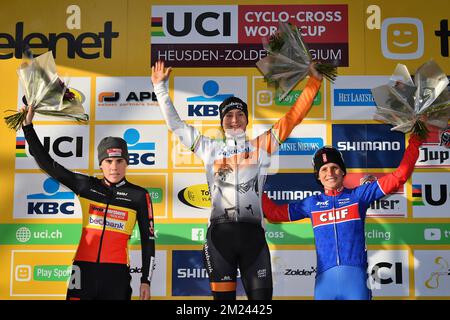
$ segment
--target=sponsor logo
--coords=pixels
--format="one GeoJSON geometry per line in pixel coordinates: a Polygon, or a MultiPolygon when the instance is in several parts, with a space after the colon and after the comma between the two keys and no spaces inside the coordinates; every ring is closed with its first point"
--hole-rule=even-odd
{"type": "Polygon", "coordinates": [[[138,92],[134,91],[128,92],[125,94],[126,98],[122,101],[120,92],[115,91],[113,92],[100,92],[98,95],[98,107],[115,107],[134,106],[138,106],[157,105],[157,100],[155,92],[142,91],[138,92]],[[153,103],[149,103],[150,100],[153,103]]]}
{"type": "Polygon", "coordinates": [[[347,5],[286,5],[281,7],[270,5],[231,5],[229,6],[152,6],[151,31],[152,37],[151,60],[152,64],[156,61],[162,59],[174,66],[185,67],[250,67],[267,55],[261,44],[261,37],[269,36],[275,32],[280,21],[288,21],[301,26],[300,32],[304,35],[310,47],[310,54],[314,60],[318,60],[337,63],[341,66],[348,66],[348,13],[347,5]]]}
{"type": "Polygon", "coordinates": [[[267,270],[265,269],[259,269],[261,270],[257,270],[257,277],[260,278],[265,278],[267,275],[267,270]]]}
{"type": "Polygon", "coordinates": [[[213,272],[213,269],[211,261],[211,257],[209,251],[209,247],[207,243],[205,243],[204,246],[204,251],[203,249],[205,259],[206,261],[206,265],[209,273],[213,272]]]}
{"type": "Polygon", "coordinates": [[[374,99],[371,93],[371,89],[334,89],[334,106],[376,106],[374,99]]]}
{"type": "Polygon", "coordinates": [[[439,150],[441,151],[434,150],[434,151],[430,148],[425,146],[420,149],[421,153],[420,157],[418,161],[421,162],[435,161],[441,164],[445,162],[449,159],[449,156],[450,152],[446,150],[439,150]]]}
{"type": "Polygon", "coordinates": [[[312,212],[312,223],[314,228],[329,224],[346,222],[354,220],[360,220],[358,209],[358,204],[354,204],[347,207],[336,209],[331,210],[319,211],[312,212]]]}
{"type": "MultiPolygon", "coordinates": [[[[273,105],[282,107],[284,106],[291,107],[295,102],[301,94],[303,90],[292,90],[286,95],[284,99],[280,99],[281,95],[271,91],[267,90],[258,90],[256,93],[256,105],[262,107],[274,106],[273,105]]],[[[312,106],[316,106],[322,104],[322,93],[319,91],[315,97],[312,106]]]]}
{"type": "Polygon", "coordinates": [[[277,173],[279,174],[268,175],[265,184],[264,191],[267,195],[269,199],[276,201],[280,204],[295,200],[301,200],[308,197],[321,194],[322,190],[318,184],[314,183],[315,179],[313,174],[309,174],[277,173]]]}
{"type": "Polygon", "coordinates": [[[424,230],[424,239],[430,241],[437,241],[441,240],[441,230],[437,228],[428,228],[424,230]]]}
{"type": "Polygon", "coordinates": [[[108,220],[104,221],[104,218],[97,217],[97,218],[89,216],[89,223],[90,225],[101,226],[103,227],[105,225],[110,228],[119,230],[124,231],[125,229],[125,224],[121,222],[117,222],[108,220]]]}
{"type": "Polygon", "coordinates": [[[437,266],[437,271],[434,271],[430,273],[428,279],[424,283],[427,289],[438,289],[440,286],[442,282],[440,284],[440,278],[443,277],[449,277],[450,275],[450,270],[449,263],[446,259],[441,256],[439,256],[435,258],[434,262],[437,266]]]}
{"type": "MultiPolygon", "coordinates": [[[[117,220],[127,221],[128,217],[128,212],[126,211],[119,210],[108,207],[107,218],[109,218],[117,220]]],[[[89,209],[89,214],[103,217],[105,213],[106,207],[93,204],[90,204],[89,209]]]]}
{"type": "Polygon", "coordinates": [[[214,117],[219,115],[218,106],[225,99],[233,96],[233,94],[219,94],[219,85],[216,81],[212,80],[208,80],[203,84],[202,88],[204,95],[202,96],[195,96],[187,98],[188,112],[188,116],[191,117],[201,116],[214,117]]]}
{"type": "Polygon", "coordinates": [[[133,128],[128,128],[124,133],[123,138],[127,143],[129,154],[129,164],[130,166],[142,164],[150,166],[155,164],[155,157],[156,143],[152,142],[139,142],[140,138],[140,134],[138,130],[133,128]],[[153,152],[147,152],[151,150],[153,152]]]}
{"type": "Polygon", "coordinates": [[[447,148],[450,148],[450,127],[448,127],[448,128],[441,132],[440,139],[440,144],[438,145],[443,146],[447,148]]]}
{"type": "Polygon", "coordinates": [[[360,124],[332,124],[332,142],[342,154],[346,164],[347,168],[389,168],[398,166],[402,158],[405,144],[404,137],[402,133],[390,131],[389,125],[367,124],[366,125],[360,124]]]}
{"type": "Polygon", "coordinates": [[[25,137],[21,137],[17,136],[16,139],[16,158],[28,157],[27,156],[25,148],[26,144],[26,140],[25,137]]]}
{"type": "Polygon", "coordinates": [[[178,195],[178,199],[184,204],[191,207],[199,209],[207,209],[211,207],[211,203],[210,192],[207,184],[199,184],[197,185],[189,186],[179,191],[178,195]]]}
{"type": "Polygon", "coordinates": [[[30,265],[17,265],[15,269],[15,280],[19,282],[26,282],[31,281],[32,277],[32,269],[30,265]]]}
{"type": "Polygon", "coordinates": [[[33,272],[33,281],[60,281],[65,282],[71,277],[72,271],[72,267],[69,265],[35,265],[33,272]]]}
{"type": "Polygon", "coordinates": [[[427,184],[412,184],[412,190],[413,206],[423,206],[426,204],[433,206],[440,206],[444,205],[447,201],[448,197],[448,185],[446,184],[435,185],[427,184]],[[433,188],[437,187],[439,188],[439,195],[437,198],[433,193],[433,188]]]}
{"type": "Polygon", "coordinates": [[[440,132],[437,130],[430,130],[427,137],[426,141],[420,146],[419,151],[419,157],[416,165],[424,167],[450,167],[450,152],[447,146],[450,138],[450,132],[447,130],[440,132]]]}
{"type": "Polygon", "coordinates": [[[320,201],[316,202],[316,206],[328,206],[329,204],[329,200],[325,201],[322,201],[324,202],[320,201]]]}
{"type": "Polygon", "coordinates": [[[0,42],[7,42],[2,44],[2,49],[14,49],[7,53],[0,54],[0,60],[13,58],[21,59],[23,54],[23,48],[29,45],[34,49],[46,49],[42,51],[52,51],[55,58],[58,56],[58,48],[62,49],[61,45],[65,44],[67,49],[60,52],[67,52],[68,59],[74,59],[77,57],[84,59],[96,59],[101,58],[112,59],[112,43],[114,39],[119,37],[119,32],[113,32],[112,20],[104,23],[103,30],[97,33],[93,32],[88,32],[82,33],[77,36],[66,32],[58,34],[54,33],[45,34],[35,32],[28,34],[25,33],[25,29],[24,22],[17,22],[15,28],[15,34],[0,33],[0,42]],[[91,48],[103,49],[93,53],[91,48]],[[91,53],[86,52],[84,48],[90,48],[91,53]],[[32,40],[39,39],[38,42],[32,40]]]}
{"type": "Polygon", "coordinates": [[[22,227],[16,230],[16,237],[17,241],[24,243],[29,241],[31,238],[31,230],[26,227],[22,227]]]}
{"type": "Polygon", "coordinates": [[[204,241],[205,239],[205,230],[202,228],[193,228],[191,231],[191,240],[194,241],[204,241]]]}
{"type": "Polygon", "coordinates": [[[279,155],[312,155],[319,149],[324,145],[322,138],[289,138],[280,145],[278,152],[279,155]]]}
{"type": "Polygon", "coordinates": [[[58,192],[60,185],[58,181],[52,178],[49,178],[44,181],[43,185],[44,193],[40,193],[32,194],[27,195],[27,214],[30,215],[36,214],[39,215],[52,215],[60,213],[67,215],[71,215],[74,214],[75,198],[75,194],[72,192],[58,192]]]}
{"type": "Polygon", "coordinates": [[[400,142],[394,141],[393,142],[389,141],[359,141],[355,142],[341,141],[337,143],[337,145],[339,150],[342,151],[398,151],[402,148],[400,142]]]}
{"type": "Polygon", "coordinates": [[[305,191],[299,190],[295,191],[283,190],[276,190],[274,191],[264,191],[267,195],[269,199],[274,200],[290,201],[295,200],[301,200],[310,196],[322,194],[321,193],[320,191],[305,191]]]}
{"type": "MultiPolygon", "coordinates": [[[[172,296],[211,296],[211,290],[209,280],[208,271],[205,267],[205,264],[211,272],[213,267],[211,264],[209,255],[207,245],[205,244],[203,252],[196,250],[176,250],[172,251],[172,296]],[[205,255],[205,263],[204,260],[203,255],[205,255]]],[[[237,295],[243,295],[244,291],[239,279],[237,289],[237,295]]],[[[229,276],[231,279],[231,275],[225,273],[224,277],[229,276]]]]}
{"type": "Polygon", "coordinates": [[[440,22],[440,29],[435,31],[435,35],[440,38],[441,54],[444,57],[449,57],[449,43],[450,31],[448,25],[448,20],[443,18],[440,22]]]}
{"type": "Polygon", "coordinates": [[[237,6],[153,6],[152,10],[151,27],[152,43],[236,43],[237,39],[236,29],[237,23],[237,6]]]}
{"type": "Polygon", "coordinates": [[[182,268],[177,270],[177,277],[179,278],[183,278],[206,279],[209,277],[208,274],[207,270],[203,268],[194,268],[196,269],[188,268],[182,268]]]}
{"type": "Polygon", "coordinates": [[[296,269],[286,268],[284,272],[284,275],[289,276],[312,276],[317,273],[317,268],[315,267],[311,267],[311,270],[306,270],[305,268],[301,269],[296,269]]]}
{"type": "Polygon", "coordinates": [[[390,263],[392,262],[379,262],[373,266],[371,270],[369,270],[370,275],[371,279],[369,281],[371,289],[380,289],[379,285],[398,284],[403,284],[403,269],[401,262],[390,263]]]}
{"type": "Polygon", "coordinates": [[[25,227],[22,227],[18,228],[15,235],[18,242],[22,243],[26,243],[32,239],[62,239],[63,235],[61,231],[57,229],[54,231],[45,230],[41,231],[34,231],[32,232],[29,228],[25,227]]]}
{"type": "Polygon", "coordinates": [[[399,60],[410,60],[422,57],[424,50],[424,30],[422,21],[416,18],[404,17],[396,17],[394,18],[390,18],[384,19],[381,28],[381,47],[383,56],[388,59],[399,60]]]}
{"type": "MultiPolygon", "coordinates": [[[[83,137],[81,136],[74,137],[70,136],[62,136],[54,139],[54,137],[44,136],[42,142],[44,149],[48,152],[53,152],[57,156],[63,158],[67,158],[71,157],[82,158],[83,156],[83,137]]],[[[16,157],[27,157],[25,149],[26,141],[24,137],[16,137],[16,157]]],[[[33,155],[30,149],[30,154],[33,155]]]]}

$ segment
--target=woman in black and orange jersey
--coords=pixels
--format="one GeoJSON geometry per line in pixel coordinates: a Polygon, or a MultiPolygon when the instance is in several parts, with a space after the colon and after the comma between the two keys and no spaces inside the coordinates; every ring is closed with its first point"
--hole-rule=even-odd
{"type": "Polygon", "coordinates": [[[139,226],[142,251],[142,273],[140,291],[140,300],[150,299],[150,284],[154,264],[155,248],[152,204],[148,192],[143,188],[130,183],[125,179],[126,169],[129,161],[128,156],[127,144],[123,139],[116,137],[106,137],[98,144],[98,160],[104,175],[103,179],[72,172],[61,166],[51,158],[39,140],[32,123],[34,115],[33,108],[28,108],[27,116],[23,123],[23,131],[31,152],[40,168],[78,195],[83,212],[82,233],[76,254],[73,263],[72,274],[67,293],[67,299],[71,300],[88,299],[97,299],[120,300],[131,299],[131,293],[129,265],[128,243],[137,220],[139,226]]]}

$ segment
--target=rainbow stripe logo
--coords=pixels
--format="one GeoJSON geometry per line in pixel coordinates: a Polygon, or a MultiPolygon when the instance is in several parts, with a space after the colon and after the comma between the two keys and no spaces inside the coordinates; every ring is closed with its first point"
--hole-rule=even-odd
{"type": "Polygon", "coordinates": [[[163,21],[162,17],[152,17],[151,20],[151,36],[154,37],[165,37],[165,35],[163,29],[163,21]]]}
{"type": "Polygon", "coordinates": [[[413,206],[424,206],[423,200],[422,197],[422,185],[420,184],[413,184],[412,186],[412,190],[413,206]]]}
{"type": "Polygon", "coordinates": [[[25,149],[25,138],[23,137],[16,137],[16,158],[27,157],[27,155],[25,149]]]}

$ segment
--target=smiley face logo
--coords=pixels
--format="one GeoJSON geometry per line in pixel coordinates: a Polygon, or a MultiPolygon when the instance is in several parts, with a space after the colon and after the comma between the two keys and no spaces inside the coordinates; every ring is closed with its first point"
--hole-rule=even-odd
{"type": "Polygon", "coordinates": [[[15,280],[21,282],[31,281],[32,270],[31,272],[31,266],[27,265],[17,265],[15,269],[15,280]]]}
{"type": "Polygon", "coordinates": [[[382,52],[385,57],[389,59],[401,59],[405,60],[418,59],[423,55],[424,49],[424,39],[423,24],[419,19],[413,18],[406,18],[401,17],[397,18],[388,18],[383,21],[381,31],[381,40],[382,52]]]}
{"type": "Polygon", "coordinates": [[[273,103],[273,93],[270,91],[266,90],[262,90],[257,92],[257,105],[262,106],[271,106],[273,103]]]}

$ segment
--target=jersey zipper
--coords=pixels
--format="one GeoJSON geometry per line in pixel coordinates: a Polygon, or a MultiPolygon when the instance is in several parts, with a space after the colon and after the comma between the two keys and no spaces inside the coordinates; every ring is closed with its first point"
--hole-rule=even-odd
{"type": "Polygon", "coordinates": [[[337,265],[340,265],[339,249],[338,244],[338,239],[336,221],[336,209],[335,211],[336,205],[335,207],[336,201],[336,196],[332,196],[333,198],[333,223],[335,236],[336,252],[336,261],[337,265]]]}
{"type": "Polygon", "coordinates": [[[110,195],[108,198],[105,210],[104,216],[103,227],[100,239],[98,252],[97,263],[100,263],[100,259],[102,248],[102,244],[104,236],[106,226],[107,214],[109,206],[109,203],[112,197],[112,190],[108,190],[110,191],[110,195]]]}

